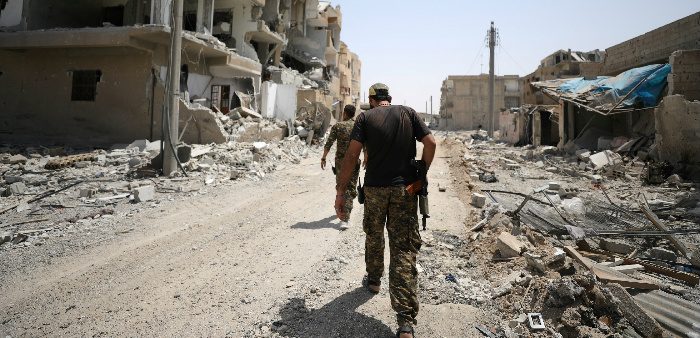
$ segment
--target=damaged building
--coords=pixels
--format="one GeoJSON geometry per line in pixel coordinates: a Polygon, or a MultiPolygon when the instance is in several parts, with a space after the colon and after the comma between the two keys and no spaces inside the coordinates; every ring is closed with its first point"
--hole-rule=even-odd
{"type": "MultiPolygon", "coordinates": [[[[473,76],[449,76],[443,83],[441,88],[440,115],[440,128],[449,130],[462,129],[471,130],[488,128],[490,115],[488,111],[489,97],[488,87],[489,77],[487,73],[473,76]]],[[[496,76],[495,83],[495,94],[496,109],[503,110],[520,106],[520,81],[517,75],[496,76]]],[[[495,129],[498,129],[499,120],[495,119],[495,129]]]]}
{"type": "MultiPolygon", "coordinates": [[[[105,146],[117,143],[128,143],[136,139],[161,140],[169,57],[172,0],[33,1],[7,0],[0,13],[0,109],[0,142],[105,146]]],[[[231,138],[231,128],[225,124],[229,119],[269,117],[294,122],[299,106],[297,96],[301,90],[322,90],[334,99],[322,103],[330,109],[333,102],[341,100],[341,74],[339,70],[341,17],[340,8],[331,6],[329,2],[290,0],[184,0],[183,18],[180,121],[181,141],[188,143],[223,143],[231,138]],[[269,68],[291,74],[299,79],[290,81],[272,75],[269,68]],[[270,96],[271,87],[286,84],[291,86],[276,91],[270,96]],[[321,76],[312,81],[314,71],[320,72],[321,76]]],[[[348,78],[353,79],[353,73],[347,71],[348,78]]],[[[353,64],[359,69],[359,61],[353,64]]]]}
{"type": "Polygon", "coordinates": [[[697,140],[700,135],[697,107],[693,101],[700,99],[699,79],[700,65],[700,12],[687,17],[606,49],[604,53],[596,51],[588,53],[570,52],[557,52],[543,61],[538,70],[523,78],[523,106],[501,114],[501,138],[515,144],[552,145],[571,153],[576,152],[611,150],[641,161],[656,160],[667,163],[688,178],[700,177],[700,158],[694,148],[685,146],[697,140]]]}

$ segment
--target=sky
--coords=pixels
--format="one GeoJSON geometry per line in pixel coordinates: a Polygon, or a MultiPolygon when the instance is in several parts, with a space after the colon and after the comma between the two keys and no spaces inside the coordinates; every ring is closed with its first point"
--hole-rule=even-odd
{"type": "Polygon", "coordinates": [[[449,75],[474,75],[488,72],[489,55],[485,39],[490,22],[494,21],[500,37],[500,46],[496,48],[496,75],[527,75],[535,70],[543,58],[560,49],[568,49],[584,51],[607,48],[679,19],[700,11],[700,0],[591,0],[583,1],[521,0],[493,0],[483,1],[461,0],[332,0],[333,5],[340,5],[343,15],[341,38],[362,60],[362,84],[363,102],[368,89],[373,83],[382,82],[389,86],[394,104],[405,104],[420,112],[426,110],[426,103],[433,95],[433,113],[438,114],[442,81],[449,75]]]}

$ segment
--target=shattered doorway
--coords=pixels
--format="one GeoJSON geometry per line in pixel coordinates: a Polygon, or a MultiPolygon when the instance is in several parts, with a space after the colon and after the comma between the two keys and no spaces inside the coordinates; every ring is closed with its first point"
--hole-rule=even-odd
{"type": "Polygon", "coordinates": [[[218,110],[225,114],[228,114],[230,110],[231,87],[227,85],[212,85],[211,88],[211,108],[214,110],[218,110]]]}

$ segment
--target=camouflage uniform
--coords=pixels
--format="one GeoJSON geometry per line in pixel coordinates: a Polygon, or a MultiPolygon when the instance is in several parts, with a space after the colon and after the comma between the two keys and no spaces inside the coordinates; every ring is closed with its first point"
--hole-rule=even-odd
{"type": "Polygon", "coordinates": [[[363,227],[366,234],[365,253],[366,270],[369,282],[378,285],[383,274],[384,268],[384,227],[385,221],[388,233],[390,250],[389,283],[389,289],[392,306],[397,314],[397,320],[400,326],[405,325],[411,326],[416,323],[416,318],[419,308],[417,293],[417,282],[416,257],[422,242],[420,237],[417,213],[417,196],[408,194],[403,186],[391,187],[365,187],[365,211],[363,227]]]}
{"type": "MultiPolygon", "coordinates": [[[[341,169],[342,163],[351,140],[350,135],[354,126],[354,120],[346,120],[335,124],[331,129],[330,134],[325,144],[325,149],[329,151],[335,141],[337,144],[335,157],[336,177],[336,184],[338,184],[339,176],[341,169]]],[[[345,192],[345,201],[344,210],[346,210],[346,219],[341,219],[341,221],[348,221],[353,207],[353,201],[357,195],[357,189],[356,187],[359,175],[360,164],[358,163],[352,175],[351,179],[345,192]]]]}

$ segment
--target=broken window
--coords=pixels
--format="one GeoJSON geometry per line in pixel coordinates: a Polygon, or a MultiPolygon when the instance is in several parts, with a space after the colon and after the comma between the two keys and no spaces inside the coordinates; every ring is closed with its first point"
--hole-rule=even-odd
{"type": "Polygon", "coordinates": [[[125,7],[122,5],[118,5],[120,6],[106,7],[103,8],[103,22],[108,22],[115,26],[124,26],[124,19],[125,7]]]}
{"type": "Polygon", "coordinates": [[[100,70],[77,70],[72,72],[72,86],[71,101],[95,101],[96,95],[97,83],[100,82],[102,74],[100,70]]]}

